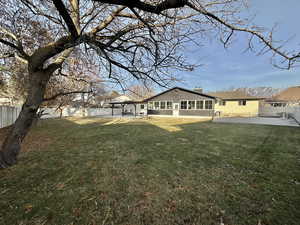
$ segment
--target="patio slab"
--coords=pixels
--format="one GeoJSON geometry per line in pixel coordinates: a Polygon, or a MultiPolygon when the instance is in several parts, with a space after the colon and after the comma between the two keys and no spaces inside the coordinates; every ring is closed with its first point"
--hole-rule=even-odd
{"type": "Polygon", "coordinates": [[[295,120],[291,119],[278,118],[260,117],[253,117],[249,118],[239,117],[231,117],[229,118],[214,118],[213,122],[226,123],[233,123],[250,124],[254,124],[271,125],[284,126],[288,126],[299,127],[299,125],[295,120]]]}

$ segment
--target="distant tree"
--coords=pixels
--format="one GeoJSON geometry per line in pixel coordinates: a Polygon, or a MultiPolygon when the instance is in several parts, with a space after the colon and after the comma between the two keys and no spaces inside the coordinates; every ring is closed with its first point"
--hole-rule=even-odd
{"type": "MultiPolygon", "coordinates": [[[[174,78],[170,75],[175,69],[192,70],[194,66],[183,57],[182,52],[185,43],[189,41],[198,42],[203,38],[210,36],[222,41],[225,47],[233,41],[236,33],[240,32],[249,34],[249,48],[254,50],[254,46],[262,47],[260,53],[269,51],[286,63],[286,67],[289,68],[296,63],[300,55],[299,53],[288,53],[282,50],[282,46],[274,45],[272,32],[267,33],[251,24],[240,12],[245,6],[245,1],[241,0],[198,0],[160,0],[154,1],[128,0],[8,0],[0,0],[0,39],[1,57],[8,62],[12,61],[12,57],[20,62],[25,63],[28,73],[28,87],[26,91],[26,99],[19,116],[3,144],[0,154],[0,167],[4,168],[16,163],[22,142],[29,130],[37,111],[45,99],[45,94],[51,79],[60,69],[69,67],[68,58],[73,56],[90,62],[98,69],[101,76],[107,76],[121,85],[131,76],[139,80],[148,79],[155,83],[165,86],[174,78]]],[[[62,91],[59,95],[64,95],[68,92],[62,91]]],[[[46,98],[58,97],[58,94],[46,98]]],[[[60,84],[58,79],[54,84],[60,84]]]]}
{"type": "Polygon", "coordinates": [[[25,100],[27,93],[28,78],[25,66],[17,61],[15,61],[10,64],[2,66],[2,69],[0,69],[0,93],[1,95],[11,99],[14,104],[21,104],[25,100]]]}
{"type": "Polygon", "coordinates": [[[154,95],[155,93],[154,88],[150,86],[146,86],[141,84],[140,85],[136,85],[130,86],[127,90],[127,96],[129,97],[133,100],[142,100],[150,97],[154,95]]]}

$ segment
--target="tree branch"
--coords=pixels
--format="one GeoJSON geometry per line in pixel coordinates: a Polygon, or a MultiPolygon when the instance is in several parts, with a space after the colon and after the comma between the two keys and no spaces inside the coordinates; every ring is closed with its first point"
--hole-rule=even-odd
{"type": "Polygon", "coordinates": [[[9,41],[5,40],[2,38],[0,38],[0,42],[12,48],[13,48],[19,52],[23,58],[27,60],[29,59],[29,55],[24,51],[21,41],[18,39],[16,35],[6,29],[5,29],[2,27],[0,27],[0,32],[4,34],[4,37],[7,36],[16,42],[18,44],[15,44],[9,41]]]}
{"type": "Polygon", "coordinates": [[[201,7],[196,7],[196,6],[189,2],[187,2],[186,5],[195,10],[203,15],[216,21],[222,25],[230,29],[232,31],[231,32],[223,44],[224,44],[225,47],[226,45],[230,39],[234,31],[238,31],[247,33],[251,34],[259,39],[265,45],[276,54],[282,57],[289,62],[288,63],[287,69],[290,69],[292,64],[293,64],[293,61],[300,57],[300,53],[296,54],[292,56],[288,56],[285,52],[280,51],[280,47],[275,48],[272,44],[272,39],[269,40],[266,38],[260,33],[254,30],[252,30],[245,28],[238,27],[228,23],[222,19],[218,17],[212,13],[208,11],[199,3],[201,7]]]}
{"type": "Polygon", "coordinates": [[[61,15],[65,22],[67,26],[72,37],[75,39],[79,36],[79,32],[76,27],[70,15],[65,6],[61,0],[52,0],[52,1],[59,13],[61,15]]]}
{"type": "Polygon", "coordinates": [[[55,95],[48,98],[44,98],[43,101],[49,101],[54,100],[58,97],[72,94],[85,93],[92,93],[93,91],[91,90],[89,91],[77,91],[65,92],[61,92],[57,94],[55,94],[55,95]]]}
{"type": "Polygon", "coordinates": [[[144,11],[156,14],[160,14],[161,12],[166,10],[168,9],[172,9],[184,7],[187,4],[188,0],[165,0],[162,2],[158,4],[154,5],[140,1],[141,0],[132,1],[134,0],[93,0],[93,1],[110,4],[128,6],[126,7],[133,8],[137,8],[144,11]]]}

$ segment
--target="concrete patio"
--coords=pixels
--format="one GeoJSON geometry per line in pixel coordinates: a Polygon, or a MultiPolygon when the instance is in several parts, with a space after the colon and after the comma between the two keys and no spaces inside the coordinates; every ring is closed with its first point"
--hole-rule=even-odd
{"type": "Polygon", "coordinates": [[[213,122],[224,123],[232,123],[251,124],[256,124],[269,125],[284,126],[288,126],[299,127],[299,124],[293,119],[276,118],[268,117],[253,117],[249,118],[237,117],[230,117],[224,118],[214,118],[213,122]]]}

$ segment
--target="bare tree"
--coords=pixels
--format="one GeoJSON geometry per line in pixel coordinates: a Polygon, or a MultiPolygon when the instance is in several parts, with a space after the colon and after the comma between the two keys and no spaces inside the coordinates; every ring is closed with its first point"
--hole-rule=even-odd
{"type": "MultiPolygon", "coordinates": [[[[249,48],[254,50],[254,46],[260,48],[259,53],[272,52],[274,57],[280,60],[280,66],[285,65],[288,69],[295,64],[300,56],[298,52],[285,52],[282,47],[273,41],[272,31],[268,33],[254,26],[246,19],[239,18],[240,10],[245,6],[243,0],[158,0],[154,1],[130,0],[36,0],[0,0],[0,46],[2,50],[0,58],[6,58],[13,57],[26,65],[28,72],[28,87],[26,99],[19,116],[2,146],[0,154],[0,168],[4,168],[16,163],[21,143],[29,130],[38,109],[45,99],[45,95],[49,82],[57,71],[70,65],[67,59],[74,51],[79,52],[78,57],[92,61],[101,75],[105,75],[121,85],[131,76],[139,80],[149,80],[160,85],[166,86],[175,78],[169,75],[176,69],[191,70],[195,66],[186,61],[182,54],[183,46],[187,41],[196,41],[208,35],[221,39],[225,47],[233,41],[236,33],[241,32],[249,34],[249,48]]],[[[68,93],[62,92],[46,98],[57,97],[68,93]]]]}
{"type": "Polygon", "coordinates": [[[128,97],[129,97],[134,100],[142,100],[150,97],[154,95],[155,93],[154,88],[150,85],[141,84],[137,85],[133,85],[131,86],[127,89],[127,93],[128,97]]]}

